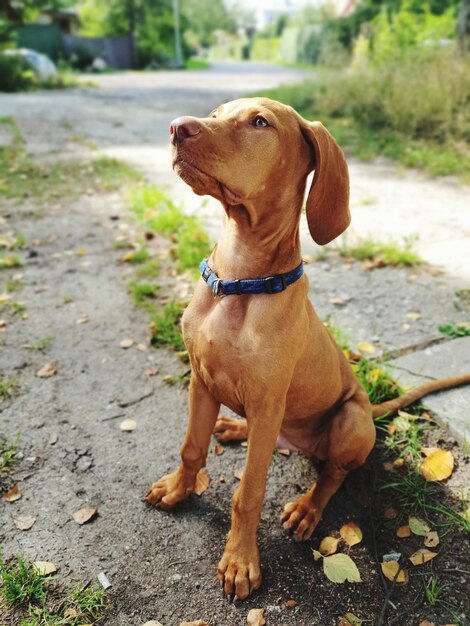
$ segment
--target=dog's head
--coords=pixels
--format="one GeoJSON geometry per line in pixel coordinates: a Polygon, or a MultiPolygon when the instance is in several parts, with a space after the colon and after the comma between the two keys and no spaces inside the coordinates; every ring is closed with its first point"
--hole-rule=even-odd
{"type": "Polygon", "coordinates": [[[265,211],[270,205],[297,211],[302,204],[307,174],[315,170],[306,205],[307,218],[312,237],[318,244],[326,244],[341,234],[349,224],[349,179],[347,165],[342,151],[322,123],[306,121],[290,107],[266,98],[247,98],[230,102],[219,107],[206,118],[179,117],[172,122],[170,128],[174,170],[200,195],[212,195],[228,206],[248,204],[262,206],[265,211]]]}

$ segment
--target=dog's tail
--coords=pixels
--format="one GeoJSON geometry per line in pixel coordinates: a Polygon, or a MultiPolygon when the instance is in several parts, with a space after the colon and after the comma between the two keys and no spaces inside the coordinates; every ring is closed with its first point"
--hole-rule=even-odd
{"type": "Polygon", "coordinates": [[[467,374],[457,375],[427,382],[415,388],[396,398],[373,406],[373,419],[385,415],[392,415],[401,409],[413,403],[423,397],[431,393],[467,384],[470,384],[470,373],[467,374]]]}

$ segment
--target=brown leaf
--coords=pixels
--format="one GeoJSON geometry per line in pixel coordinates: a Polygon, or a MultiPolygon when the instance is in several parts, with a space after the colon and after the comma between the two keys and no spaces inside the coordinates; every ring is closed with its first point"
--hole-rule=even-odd
{"type": "Polygon", "coordinates": [[[54,445],[57,443],[59,436],[57,432],[55,432],[51,434],[48,441],[49,446],[50,445],[54,445]]]}
{"type": "Polygon", "coordinates": [[[345,304],[344,300],[340,298],[331,298],[330,301],[330,303],[336,306],[341,306],[345,304]]]}
{"type": "Polygon", "coordinates": [[[439,481],[449,478],[453,471],[454,467],[454,459],[452,453],[446,450],[439,449],[426,456],[421,467],[421,474],[427,481],[439,481]]]}
{"type": "Polygon", "coordinates": [[[337,551],[337,547],[340,539],[330,536],[326,536],[328,537],[323,538],[319,546],[319,551],[323,556],[327,556],[333,554],[337,551]]]}
{"type": "Polygon", "coordinates": [[[351,521],[342,526],[339,532],[343,541],[351,547],[361,542],[363,536],[361,530],[355,522],[351,521]]]}
{"type": "Polygon", "coordinates": [[[36,561],[32,564],[35,569],[36,569],[38,573],[45,576],[51,574],[55,573],[57,570],[57,568],[55,564],[51,562],[45,561],[36,561]]]}
{"type": "Polygon", "coordinates": [[[146,351],[148,348],[148,344],[143,342],[142,342],[137,345],[137,349],[142,352],[146,351]]]}
{"type": "Polygon", "coordinates": [[[201,469],[198,473],[196,477],[196,482],[194,492],[196,495],[200,496],[206,491],[209,486],[211,481],[210,477],[205,469],[201,469]]]}
{"type": "Polygon", "coordinates": [[[209,626],[209,625],[206,621],[202,620],[196,620],[198,621],[185,622],[187,621],[180,623],[180,625],[178,626],[209,626]]]}
{"type": "Polygon", "coordinates": [[[23,531],[29,530],[34,524],[36,521],[36,517],[28,516],[20,516],[22,517],[14,518],[13,520],[16,528],[23,531]]]}
{"type": "Polygon", "coordinates": [[[64,613],[64,619],[65,619],[69,621],[78,617],[78,613],[77,610],[71,607],[72,608],[68,608],[64,613]]]}
{"type": "Polygon", "coordinates": [[[119,344],[121,348],[126,349],[130,348],[134,343],[134,342],[132,339],[128,338],[121,340],[119,344]]]}
{"type": "Polygon", "coordinates": [[[403,467],[405,463],[405,460],[402,458],[397,458],[397,459],[393,461],[392,465],[393,469],[399,469],[403,467]]]}
{"type": "Polygon", "coordinates": [[[389,580],[398,584],[405,584],[408,582],[409,578],[407,570],[401,569],[400,571],[400,566],[397,561],[391,560],[392,561],[381,562],[381,569],[385,577],[389,580]]]}
{"type": "Polygon", "coordinates": [[[82,525],[90,521],[97,515],[98,511],[97,507],[85,507],[87,508],[82,508],[78,510],[73,513],[73,518],[78,525],[82,525]]]}
{"type": "Polygon", "coordinates": [[[290,599],[286,602],[286,606],[290,608],[295,608],[298,604],[294,599],[290,599]]]}
{"type": "Polygon", "coordinates": [[[291,455],[291,450],[287,448],[281,448],[277,449],[277,452],[282,455],[287,457],[291,455]]]}
{"type": "Polygon", "coordinates": [[[426,535],[424,539],[424,545],[427,547],[436,547],[439,543],[440,541],[438,533],[435,531],[431,531],[426,534],[426,535]]]}
{"type": "Polygon", "coordinates": [[[411,536],[411,530],[409,525],[404,525],[399,527],[396,531],[396,536],[400,538],[406,538],[410,536],[411,536]]]}
{"type": "Polygon", "coordinates": [[[423,564],[436,557],[437,553],[431,551],[425,548],[418,550],[412,554],[409,558],[413,565],[417,566],[423,564]]]}
{"type": "Polygon", "coordinates": [[[7,327],[7,323],[4,319],[0,319],[0,329],[3,329],[7,327]]]}
{"type": "Polygon", "coordinates": [[[247,622],[248,626],[262,626],[266,623],[263,616],[264,609],[260,608],[254,608],[249,611],[247,617],[247,622]]]}
{"type": "Polygon", "coordinates": [[[145,374],[150,377],[158,374],[159,370],[157,367],[150,367],[145,370],[145,374]]]}
{"type": "Polygon", "coordinates": [[[76,324],[79,325],[81,325],[89,322],[89,316],[85,314],[83,314],[76,320],[76,324]]]}
{"type": "Polygon", "coordinates": [[[216,456],[220,456],[224,453],[225,449],[223,446],[217,443],[216,443],[214,448],[214,452],[216,456]]]}
{"type": "Polygon", "coordinates": [[[419,626],[434,626],[436,625],[432,622],[430,622],[426,619],[421,622],[420,622],[419,626]]]}
{"type": "Polygon", "coordinates": [[[142,625],[143,626],[161,626],[163,625],[159,622],[155,620],[151,620],[142,625]]]}
{"type": "Polygon", "coordinates": [[[12,502],[19,500],[22,496],[22,494],[18,483],[14,487],[7,492],[3,494],[2,498],[6,501],[11,503],[12,502]]]}
{"type": "Polygon", "coordinates": [[[47,363],[38,371],[36,375],[41,378],[47,378],[52,376],[56,374],[57,372],[57,367],[56,363],[50,362],[51,363],[47,363]]]}
{"type": "Polygon", "coordinates": [[[126,432],[130,432],[136,429],[137,425],[136,421],[135,420],[131,418],[127,418],[120,423],[120,430],[126,432]]]}
{"type": "Polygon", "coordinates": [[[243,476],[243,469],[239,468],[235,468],[237,469],[233,470],[233,475],[237,480],[241,480],[243,476]]]}
{"type": "Polygon", "coordinates": [[[396,509],[392,507],[390,507],[386,509],[384,513],[384,517],[387,519],[394,519],[397,517],[398,513],[396,509]]]}

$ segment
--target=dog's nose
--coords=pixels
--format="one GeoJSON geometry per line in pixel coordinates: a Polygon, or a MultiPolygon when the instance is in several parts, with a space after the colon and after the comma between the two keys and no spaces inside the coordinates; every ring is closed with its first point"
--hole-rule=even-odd
{"type": "Polygon", "coordinates": [[[196,118],[188,116],[183,116],[175,119],[171,122],[170,127],[171,142],[175,145],[182,144],[185,139],[196,136],[201,132],[201,128],[199,122],[196,118]]]}

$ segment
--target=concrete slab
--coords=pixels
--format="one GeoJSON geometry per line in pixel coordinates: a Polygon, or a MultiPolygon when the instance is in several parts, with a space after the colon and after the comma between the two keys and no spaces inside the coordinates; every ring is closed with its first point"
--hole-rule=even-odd
{"type": "MultiPolygon", "coordinates": [[[[415,386],[433,378],[438,378],[470,372],[470,337],[463,337],[416,352],[407,355],[390,362],[394,367],[394,374],[401,384],[415,386]]],[[[461,443],[470,439],[470,386],[463,386],[458,388],[426,396],[424,402],[436,415],[439,421],[446,424],[454,437],[461,443]]]]}

